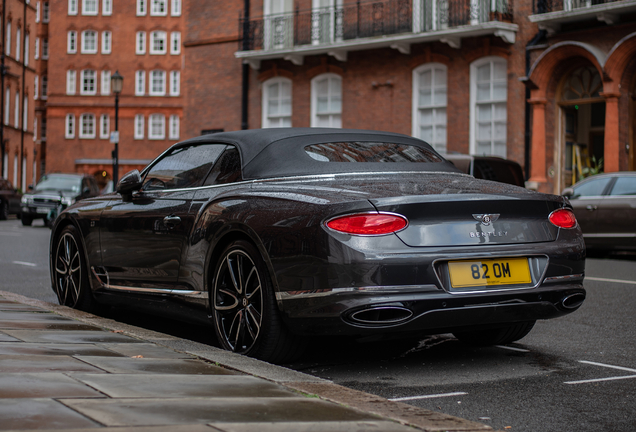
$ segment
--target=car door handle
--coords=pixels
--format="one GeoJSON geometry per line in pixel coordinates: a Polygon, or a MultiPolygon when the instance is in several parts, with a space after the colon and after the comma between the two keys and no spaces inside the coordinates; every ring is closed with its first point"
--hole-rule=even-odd
{"type": "Polygon", "coordinates": [[[585,208],[589,211],[593,211],[597,209],[597,206],[595,205],[589,205],[585,208]]]}
{"type": "Polygon", "coordinates": [[[163,220],[164,225],[170,228],[174,228],[176,226],[181,223],[181,218],[177,216],[169,215],[171,216],[166,216],[163,220]]]}

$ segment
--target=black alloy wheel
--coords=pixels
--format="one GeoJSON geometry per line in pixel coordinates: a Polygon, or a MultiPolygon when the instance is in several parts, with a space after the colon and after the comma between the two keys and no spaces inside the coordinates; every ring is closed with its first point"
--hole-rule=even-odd
{"type": "Polygon", "coordinates": [[[519,322],[503,327],[485,330],[480,330],[464,332],[458,332],[452,334],[461,341],[473,345],[478,346],[501,345],[511,343],[521,339],[529,333],[535,325],[536,321],[530,321],[526,322],[519,322]]]}
{"type": "Polygon", "coordinates": [[[257,249],[249,242],[238,240],[227,246],[218,261],[214,272],[213,285],[210,291],[210,306],[216,334],[220,344],[224,349],[275,363],[291,360],[299,355],[304,347],[304,343],[296,343],[295,338],[289,334],[281,321],[276,307],[272,285],[265,265],[257,249]]]}
{"type": "Polygon", "coordinates": [[[77,229],[71,225],[64,228],[57,238],[53,259],[53,285],[58,298],[59,304],[87,311],[93,309],[94,303],[89,287],[88,274],[88,269],[85,260],[84,253],[77,229]]]}

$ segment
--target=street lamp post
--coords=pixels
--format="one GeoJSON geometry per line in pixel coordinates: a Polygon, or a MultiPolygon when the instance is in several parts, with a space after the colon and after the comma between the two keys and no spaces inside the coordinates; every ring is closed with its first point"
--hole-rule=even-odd
{"type": "Polygon", "coordinates": [[[119,100],[119,94],[121,93],[123,85],[123,78],[117,70],[114,75],[111,76],[111,89],[115,95],[115,133],[111,135],[111,142],[114,142],[115,147],[112,153],[113,161],[113,187],[116,187],[119,177],[118,173],[119,169],[119,158],[118,149],[119,137],[118,122],[119,100]]]}

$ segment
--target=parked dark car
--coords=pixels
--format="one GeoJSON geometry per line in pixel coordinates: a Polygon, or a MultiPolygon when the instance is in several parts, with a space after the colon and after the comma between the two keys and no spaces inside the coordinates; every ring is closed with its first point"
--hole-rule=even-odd
{"type": "Polygon", "coordinates": [[[44,174],[34,189],[30,186],[29,193],[22,195],[21,221],[23,225],[30,226],[34,219],[43,219],[47,225],[53,221],[62,210],[82,199],[99,195],[99,189],[94,177],[89,175],[77,174],[56,174],[44,174]]]}
{"type": "Polygon", "coordinates": [[[636,172],[618,172],[594,175],[583,180],[571,187],[563,190],[562,194],[568,197],[573,208],[582,230],[586,246],[591,249],[606,250],[636,250],[636,172]]]}
{"type": "Polygon", "coordinates": [[[464,173],[469,174],[479,179],[491,180],[523,187],[525,186],[525,181],[522,168],[517,162],[499,157],[495,156],[487,156],[469,155],[454,153],[450,153],[443,156],[464,173]]]}
{"type": "Polygon", "coordinates": [[[0,178],[0,220],[6,220],[10,214],[20,214],[20,202],[22,195],[17,189],[13,187],[10,181],[0,178]]]}
{"type": "Polygon", "coordinates": [[[282,128],[221,133],[203,136],[173,145],[141,172],[126,173],[112,194],[84,200],[65,210],[55,222],[49,247],[52,286],[61,304],[89,310],[98,304],[137,305],[158,313],[170,312],[211,323],[223,348],[274,362],[290,360],[300,353],[309,335],[349,335],[357,337],[398,337],[452,332],[459,339],[476,344],[501,344],[517,340],[529,333],[537,319],[555,318],[575,311],[584,301],[585,250],[582,235],[566,199],[500,183],[479,180],[460,172],[423,141],[397,133],[315,128],[282,128]]]}

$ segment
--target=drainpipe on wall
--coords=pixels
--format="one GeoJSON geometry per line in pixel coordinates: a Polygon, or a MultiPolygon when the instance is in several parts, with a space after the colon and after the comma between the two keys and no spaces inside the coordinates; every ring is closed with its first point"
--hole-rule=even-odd
{"type": "MultiPolygon", "coordinates": [[[[20,142],[20,182],[22,191],[26,191],[26,180],[24,160],[24,144],[25,130],[28,125],[24,124],[26,119],[24,114],[25,110],[25,100],[29,99],[25,97],[26,61],[25,57],[26,51],[26,33],[27,27],[26,16],[28,0],[24,0],[23,15],[23,28],[21,34],[22,39],[21,44],[22,54],[21,52],[22,70],[22,78],[21,95],[22,99],[21,104],[22,109],[20,115],[22,118],[21,137],[20,142]]],[[[27,119],[28,117],[28,111],[27,113],[27,119]]]]}
{"type": "MultiPolygon", "coordinates": [[[[242,63],[242,84],[241,107],[241,129],[244,130],[248,129],[248,104],[249,82],[249,65],[246,63],[242,63]]],[[[244,0],[244,18],[242,32],[243,39],[242,44],[242,49],[246,51],[249,47],[248,33],[249,31],[250,5],[250,0],[244,0]]]]}
{"type": "MultiPolygon", "coordinates": [[[[530,176],[531,142],[530,108],[530,104],[528,101],[531,96],[531,91],[527,84],[526,86],[525,95],[525,137],[524,160],[524,164],[525,180],[528,180],[530,176]]],[[[547,30],[541,30],[526,44],[525,59],[526,67],[525,69],[527,78],[530,71],[530,49],[538,44],[544,39],[547,34],[547,30]]]]}
{"type": "Polygon", "coordinates": [[[2,21],[1,30],[2,34],[1,38],[2,42],[0,57],[0,145],[1,149],[0,162],[0,178],[3,175],[5,167],[4,165],[6,148],[4,140],[4,125],[5,91],[4,87],[6,70],[5,67],[5,42],[6,32],[5,27],[6,19],[5,21],[6,13],[6,0],[2,0],[2,21]]]}

